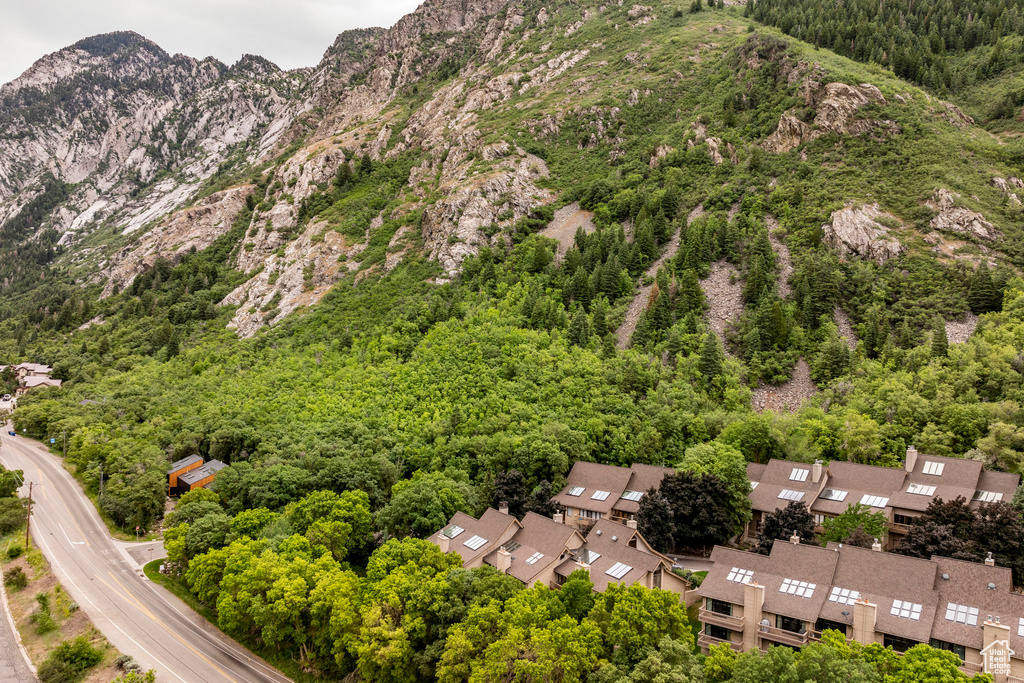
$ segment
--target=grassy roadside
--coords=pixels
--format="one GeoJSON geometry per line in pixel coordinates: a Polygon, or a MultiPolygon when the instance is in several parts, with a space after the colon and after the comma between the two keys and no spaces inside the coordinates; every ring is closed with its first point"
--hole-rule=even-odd
{"type": "Polygon", "coordinates": [[[8,605],[25,647],[33,663],[38,669],[61,643],[82,637],[101,654],[99,662],[87,670],[86,675],[78,680],[88,683],[108,683],[122,673],[114,662],[122,654],[108,642],[58,582],[41,551],[33,545],[29,550],[24,550],[24,527],[19,531],[0,538],[0,565],[6,578],[23,574],[25,582],[21,588],[17,581],[5,586],[8,605]]]}
{"type": "MultiPolygon", "coordinates": [[[[160,565],[164,560],[159,558],[144,565],[144,572],[147,578],[168,590],[217,628],[217,617],[214,611],[200,602],[196,598],[188,589],[183,579],[165,575],[159,572],[160,565]]],[[[263,647],[251,640],[239,640],[238,642],[272,666],[276,668],[297,683],[314,683],[323,679],[305,672],[299,663],[281,652],[263,647]]]]}

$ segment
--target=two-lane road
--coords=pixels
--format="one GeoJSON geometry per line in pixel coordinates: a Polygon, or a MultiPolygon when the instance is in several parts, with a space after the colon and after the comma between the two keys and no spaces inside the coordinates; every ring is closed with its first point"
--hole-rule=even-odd
{"type": "Polygon", "coordinates": [[[7,468],[24,470],[26,484],[34,481],[33,494],[32,537],[42,550],[62,584],[107,639],[122,652],[133,656],[144,668],[155,668],[160,683],[286,683],[290,680],[214,628],[169,592],[138,575],[111,538],[89,499],[59,461],[40,444],[20,436],[12,437],[3,432],[0,459],[7,468]]]}

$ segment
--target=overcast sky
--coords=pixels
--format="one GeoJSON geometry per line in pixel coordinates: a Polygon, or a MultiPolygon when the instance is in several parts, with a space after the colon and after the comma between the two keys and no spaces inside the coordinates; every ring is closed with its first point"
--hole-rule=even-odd
{"type": "Polygon", "coordinates": [[[92,35],[130,29],[149,38],[170,53],[182,53],[198,58],[213,56],[229,64],[245,53],[262,55],[285,69],[315,65],[339,33],[347,29],[377,26],[390,27],[403,15],[415,10],[420,0],[0,0],[0,83],[9,82],[21,74],[37,59],[92,35]]]}

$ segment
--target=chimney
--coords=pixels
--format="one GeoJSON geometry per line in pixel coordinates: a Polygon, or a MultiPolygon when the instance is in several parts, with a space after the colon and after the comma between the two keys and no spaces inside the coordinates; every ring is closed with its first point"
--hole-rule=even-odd
{"type": "Polygon", "coordinates": [[[882,551],[882,546],[878,538],[875,538],[871,548],[873,551],[880,552],[882,551]]]}
{"type": "Polygon", "coordinates": [[[451,539],[442,532],[438,534],[439,546],[442,553],[446,554],[449,552],[450,548],[451,539]]]}
{"type": "Polygon", "coordinates": [[[554,513],[552,517],[552,518],[555,523],[562,524],[563,522],[563,514],[559,512],[560,513],[554,513]]]}
{"type": "Polygon", "coordinates": [[[823,471],[823,461],[819,460],[816,460],[812,467],[812,481],[816,484],[820,482],[822,477],[823,471]]]}
{"type": "Polygon", "coordinates": [[[986,566],[993,567],[995,566],[995,562],[991,552],[989,552],[984,562],[986,566]]]}
{"type": "Polygon", "coordinates": [[[505,515],[509,515],[509,505],[507,501],[500,501],[498,510],[501,514],[505,515]]]}
{"type": "Polygon", "coordinates": [[[794,529],[793,535],[789,539],[791,543],[795,545],[799,545],[800,543],[800,537],[797,535],[795,530],[794,529]]]}
{"type": "Polygon", "coordinates": [[[506,575],[511,565],[512,557],[511,553],[502,548],[497,551],[496,563],[496,567],[499,572],[506,575]]]}
{"type": "Polygon", "coordinates": [[[638,528],[638,524],[636,519],[631,519],[627,521],[627,527],[631,529],[635,530],[638,528]]]}
{"type": "Polygon", "coordinates": [[[992,674],[995,683],[1003,683],[1007,680],[1009,657],[1009,648],[1010,626],[999,623],[998,617],[991,617],[983,623],[983,652],[987,651],[988,656],[984,658],[984,672],[992,674]]]}
{"type": "Polygon", "coordinates": [[[918,453],[915,447],[912,445],[907,448],[906,455],[905,468],[907,472],[913,472],[916,464],[918,453]]]}
{"type": "Polygon", "coordinates": [[[863,645],[869,645],[876,642],[875,630],[877,611],[877,605],[866,600],[859,600],[854,604],[853,623],[853,640],[855,640],[863,645]]]}
{"type": "Polygon", "coordinates": [[[759,636],[760,623],[763,617],[763,609],[765,593],[765,587],[752,582],[744,585],[743,610],[743,651],[756,650],[760,647],[759,636]]]}

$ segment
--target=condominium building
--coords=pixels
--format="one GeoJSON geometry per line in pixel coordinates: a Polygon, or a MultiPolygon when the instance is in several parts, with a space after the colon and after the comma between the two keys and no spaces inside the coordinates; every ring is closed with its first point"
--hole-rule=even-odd
{"type": "Polygon", "coordinates": [[[641,498],[651,489],[658,489],[664,477],[675,472],[670,468],[641,464],[634,464],[628,468],[581,461],[577,461],[568,475],[566,487],[551,500],[561,508],[565,524],[576,526],[587,526],[600,519],[610,519],[621,523],[636,520],[641,498]]]}
{"type": "Polygon", "coordinates": [[[551,588],[560,587],[573,572],[581,569],[589,572],[595,591],[603,592],[611,582],[673,591],[685,601],[690,583],[672,572],[672,561],[652,549],[635,528],[635,522],[625,525],[606,519],[597,521],[585,537],[576,526],[564,524],[560,513],[552,519],[528,512],[521,521],[507,514],[507,509],[497,510],[489,507],[479,519],[457,512],[444,528],[428,539],[446,553],[459,553],[465,568],[475,568],[488,564],[530,586],[539,582],[551,588]]]}
{"type": "Polygon", "coordinates": [[[746,540],[754,540],[764,516],[786,506],[793,501],[805,503],[820,526],[827,517],[837,516],[854,504],[859,503],[885,514],[889,531],[887,545],[891,547],[906,534],[915,517],[920,516],[934,499],[951,500],[963,496],[974,508],[985,502],[1010,501],[1020,482],[1019,475],[985,470],[980,461],[920,454],[912,447],[907,450],[904,468],[892,468],[837,461],[825,465],[819,462],[810,465],[782,460],[772,460],[765,464],[749,463],[747,470],[752,488],[750,496],[753,516],[744,533],[746,540]]]}
{"type": "Polygon", "coordinates": [[[958,654],[967,673],[986,671],[995,674],[997,682],[1024,682],[1024,595],[1013,592],[1011,569],[995,566],[991,560],[979,563],[936,557],[927,560],[880,552],[880,544],[871,549],[831,544],[827,547],[801,544],[797,538],[790,542],[776,541],[769,556],[717,546],[711,555],[714,565],[699,588],[701,632],[698,642],[705,654],[711,645],[723,643],[737,651],[765,649],[772,645],[799,647],[820,639],[823,630],[834,629],[863,644],[877,643],[901,653],[920,642],[958,654]],[[1005,663],[1006,668],[999,671],[996,661],[1005,663]]]}

